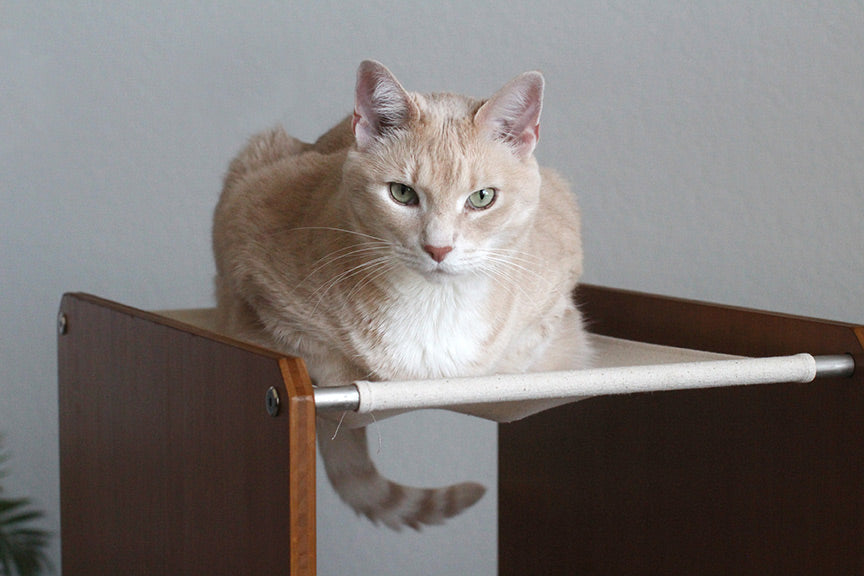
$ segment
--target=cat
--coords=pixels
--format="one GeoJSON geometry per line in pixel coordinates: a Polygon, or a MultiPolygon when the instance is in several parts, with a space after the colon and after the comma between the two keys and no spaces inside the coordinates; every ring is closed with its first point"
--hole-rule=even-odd
{"type": "MultiPolygon", "coordinates": [[[[256,135],[230,164],[214,217],[213,246],[217,268],[216,291],[222,325],[230,333],[303,358],[316,386],[336,386],[359,380],[415,379],[569,369],[583,365],[591,352],[572,293],[582,272],[580,217],[575,198],[557,173],[538,167],[535,155],[545,79],[538,71],[518,76],[485,101],[448,93],[408,93],[388,69],[375,61],[364,61],[357,71],[354,112],[312,144],[301,142],[278,128],[256,135]]],[[[352,413],[318,417],[319,447],[330,482],[341,498],[361,515],[395,529],[440,523],[480,500],[486,488],[473,482],[432,489],[402,486],[380,476],[368,454],[364,417],[352,413]]]]}

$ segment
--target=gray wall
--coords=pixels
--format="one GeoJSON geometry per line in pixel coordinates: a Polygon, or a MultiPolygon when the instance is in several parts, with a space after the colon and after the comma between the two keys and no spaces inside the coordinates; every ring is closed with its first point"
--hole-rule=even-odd
{"type": "MultiPolygon", "coordinates": [[[[47,527],[59,533],[55,313],[63,291],[88,291],[146,309],[211,305],[210,218],[226,163],[248,134],[280,121],[294,134],[310,140],[351,109],[354,71],[361,58],[386,62],[409,89],[459,91],[483,97],[521,71],[538,67],[546,73],[548,87],[539,157],[568,176],[583,203],[588,282],[864,323],[864,8],[860,2],[808,3],[734,1],[718,3],[559,1],[542,7],[532,2],[329,2],[178,3],[150,1],[114,3],[0,1],[0,427],[13,458],[8,492],[30,495],[48,510],[47,527]]],[[[328,489],[321,490],[321,574],[491,574],[495,572],[494,427],[468,418],[435,413],[383,422],[371,435],[383,468],[401,480],[423,484],[480,478],[494,489],[476,509],[444,528],[396,536],[373,528],[336,504],[328,489]]],[[[51,552],[59,564],[59,539],[51,552]]]]}

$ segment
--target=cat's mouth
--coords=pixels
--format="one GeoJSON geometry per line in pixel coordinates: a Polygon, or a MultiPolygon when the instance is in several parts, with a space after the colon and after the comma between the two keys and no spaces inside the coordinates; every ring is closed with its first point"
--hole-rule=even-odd
{"type": "Polygon", "coordinates": [[[457,272],[444,267],[440,265],[437,265],[430,274],[437,277],[446,276],[453,276],[457,275],[457,272]]]}
{"type": "Polygon", "coordinates": [[[452,270],[444,265],[439,263],[440,264],[425,265],[421,267],[421,272],[427,275],[435,277],[440,276],[448,276],[453,274],[452,270]]]}
{"type": "Polygon", "coordinates": [[[425,276],[433,281],[439,282],[459,279],[471,274],[471,268],[456,262],[442,262],[435,265],[425,273],[425,276]]]}
{"type": "Polygon", "coordinates": [[[423,276],[434,281],[440,281],[449,278],[459,276],[461,272],[458,267],[454,266],[453,263],[443,261],[445,262],[424,262],[419,266],[417,267],[423,276]]]}

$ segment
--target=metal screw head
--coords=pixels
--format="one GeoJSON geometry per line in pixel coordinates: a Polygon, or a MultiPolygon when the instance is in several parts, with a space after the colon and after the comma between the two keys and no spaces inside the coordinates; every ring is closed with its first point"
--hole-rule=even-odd
{"type": "Polygon", "coordinates": [[[66,315],[62,312],[58,314],[57,327],[58,325],[58,334],[63,335],[67,333],[68,329],[68,319],[66,315]]]}
{"type": "Polygon", "coordinates": [[[275,417],[279,414],[280,402],[278,391],[275,387],[270,387],[266,393],[266,409],[268,413],[271,417],[275,417]]]}

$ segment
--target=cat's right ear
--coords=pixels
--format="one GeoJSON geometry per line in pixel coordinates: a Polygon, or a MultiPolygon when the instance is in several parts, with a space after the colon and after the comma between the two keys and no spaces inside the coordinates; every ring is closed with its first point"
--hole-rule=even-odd
{"type": "Polygon", "coordinates": [[[352,125],[358,147],[364,148],[383,137],[389,132],[404,125],[417,113],[416,108],[405,90],[388,69],[380,63],[373,61],[363,61],[358,69],[355,93],[355,106],[352,125]]]}

